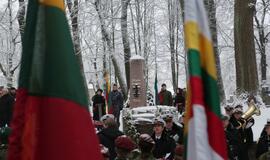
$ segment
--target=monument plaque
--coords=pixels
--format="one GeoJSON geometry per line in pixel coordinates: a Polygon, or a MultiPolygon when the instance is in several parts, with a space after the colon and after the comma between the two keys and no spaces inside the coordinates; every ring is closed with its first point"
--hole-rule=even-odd
{"type": "Polygon", "coordinates": [[[130,106],[131,108],[143,106],[146,106],[146,89],[144,75],[144,63],[145,65],[144,58],[140,56],[135,56],[131,57],[130,62],[130,106]]]}

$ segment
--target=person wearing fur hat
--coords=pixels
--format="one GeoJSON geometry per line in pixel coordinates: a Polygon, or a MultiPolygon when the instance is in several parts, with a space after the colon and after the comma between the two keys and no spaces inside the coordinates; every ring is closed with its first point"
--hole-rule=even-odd
{"type": "Polygon", "coordinates": [[[92,98],[93,104],[93,119],[97,121],[104,115],[106,114],[105,108],[106,104],[105,103],[105,99],[103,95],[102,97],[102,92],[104,92],[100,89],[99,88],[96,92],[96,96],[95,94],[92,98]]]}
{"type": "Polygon", "coordinates": [[[182,144],[183,144],[183,128],[178,125],[175,123],[174,123],[173,119],[173,115],[171,114],[167,114],[163,116],[164,121],[166,122],[165,128],[164,132],[165,131],[167,135],[174,139],[177,143],[182,144]]]}
{"type": "Polygon", "coordinates": [[[115,160],[129,160],[129,158],[131,151],[132,151],[136,148],[136,144],[131,140],[131,138],[124,135],[120,136],[115,140],[115,145],[117,156],[115,160]]]}
{"type": "Polygon", "coordinates": [[[97,133],[100,143],[103,145],[107,148],[109,149],[109,153],[110,153],[109,157],[110,160],[114,160],[116,156],[115,147],[115,140],[116,138],[124,134],[122,132],[118,130],[118,126],[115,120],[113,115],[106,115],[101,118],[101,119],[103,123],[104,127],[98,134],[97,133]]]}
{"type": "Polygon", "coordinates": [[[153,129],[154,133],[153,133],[152,137],[155,142],[155,146],[153,152],[153,156],[158,159],[160,158],[164,158],[168,160],[172,160],[174,155],[174,150],[176,146],[176,144],[173,138],[169,137],[164,130],[166,124],[165,121],[161,118],[155,118],[153,121],[154,128],[153,129]]]}
{"type": "Polygon", "coordinates": [[[257,148],[256,154],[256,158],[258,158],[258,160],[269,160],[270,158],[270,119],[268,119],[266,124],[264,128],[266,134],[261,136],[258,143],[257,148]]]}

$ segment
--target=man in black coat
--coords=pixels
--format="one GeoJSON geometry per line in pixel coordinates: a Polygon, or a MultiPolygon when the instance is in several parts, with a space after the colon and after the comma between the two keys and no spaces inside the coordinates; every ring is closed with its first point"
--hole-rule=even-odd
{"type": "Polygon", "coordinates": [[[236,129],[231,128],[231,130],[228,130],[228,129],[231,124],[229,122],[229,117],[224,115],[223,114],[222,118],[224,129],[226,137],[227,146],[228,156],[230,160],[238,160],[239,158],[240,146],[239,144],[240,142],[238,138],[237,131],[236,129]]]}
{"type": "Polygon", "coordinates": [[[97,134],[99,138],[101,144],[105,146],[105,147],[109,149],[110,159],[110,160],[114,160],[115,159],[117,155],[115,151],[115,142],[116,138],[124,134],[120,131],[119,132],[117,124],[113,118],[109,116],[105,115],[102,117],[102,120],[104,124],[104,129],[103,129],[97,134]],[[106,118],[103,118],[104,117],[106,118]]]}
{"type": "Polygon", "coordinates": [[[265,133],[267,134],[262,135],[259,140],[257,147],[256,156],[256,158],[259,158],[259,160],[270,159],[270,119],[265,126],[265,133]]]}
{"type": "Polygon", "coordinates": [[[105,98],[102,96],[102,92],[104,92],[100,89],[98,89],[96,93],[97,94],[92,97],[93,105],[93,119],[97,121],[104,115],[106,114],[105,106],[106,106],[105,102],[105,98]]]}
{"type": "Polygon", "coordinates": [[[185,99],[183,91],[181,88],[177,88],[176,93],[174,100],[174,105],[180,113],[181,115],[184,111],[185,107],[185,99]]]}
{"type": "Polygon", "coordinates": [[[159,118],[155,118],[153,122],[154,124],[154,129],[153,127],[154,132],[152,136],[152,138],[155,142],[155,146],[153,152],[153,156],[157,159],[161,158],[165,158],[169,160],[173,160],[174,154],[174,150],[176,146],[174,139],[173,139],[165,133],[164,129],[165,125],[165,121],[163,119],[159,118]]]}
{"type": "Polygon", "coordinates": [[[175,123],[174,123],[173,119],[173,115],[171,114],[167,114],[163,116],[163,118],[166,123],[165,128],[164,130],[167,135],[174,139],[177,143],[182,144],[183,144],[183,128],[175,123]]]}
{"type": "Polygon", "coordinates": [[[3,89],[1,94],[0,101],[0,127],[4,127],[5,125],[9,125],[12,118],[13,107],[15,100],[16,93],[13,92],[14,88],[12,88],[9,90],[3,89]]]}
{"type": "Polygon", "coordinates": [[[124,99],[122,93],[118,91],[118,89],[117,84],[114,84],[113,86],[113,90],[114,91],[110,92],[109,97],[109,103],[111,104],[109,113],[112,113],[115,117],[117,120],[117,124],[120,125],[119,121],[120,111],[121,111],[123,107],[124,99]]]}
{"type": "Polygon", "coordinates": [[[248,147],[251,140],[251,138],[253,142],[253,137],[249,137],[251,136],[247,134],[248,132],[246,131],[243,119],[241,117],[243,113],[242,109],[238,108],[234,109],[233,113],[229,121],[230,121],[230,124],[228,128],[228,131],[233,132],[231,131],[236,131],[238,140],[239,140],[240,149],[239,150],[239,160],[249,160],[248,153],[248,147]]]}

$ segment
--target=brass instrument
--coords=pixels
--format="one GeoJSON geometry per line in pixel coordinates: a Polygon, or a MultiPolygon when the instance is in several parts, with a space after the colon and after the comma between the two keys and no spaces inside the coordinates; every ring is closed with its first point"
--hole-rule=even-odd
{"type": "Polygon", "coordinates": [[[249,128],[254,125],[254,119],[251,117],[254,115],[258,116],[261,115],[261,111],[260,110],[255,104],[254,100],[251,100],[248,105],[248,110],[246,112],[245,111],[241,117],[244,122],[244,124],[242,124],[243,129],[245,128],[249,128]],[[248,123],[252,123],[250,124],[248,126],[248,123]]]}

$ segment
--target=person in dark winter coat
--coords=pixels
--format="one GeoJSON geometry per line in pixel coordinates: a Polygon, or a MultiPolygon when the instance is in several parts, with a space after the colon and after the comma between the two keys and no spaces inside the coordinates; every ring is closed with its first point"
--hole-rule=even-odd
{"type": "Polygon", "coordinates": [[[174,139],[173,139],[166,134],[164,130],[165,124],[164,120],[160,118],[157,118],[153,120],[154,126],[154,132],[152,136],[152,137],[155,142],[155,146],[153,152],[153,156],[158,159],[161,158],[165,158],[169,160],[173,160],[174,154],[174,150],[176,146],[174,139]]]}
{"type": "Polygon", "coordinates": [[[105,98],[102,96],[102,92],[104,92],[100,89],[98,89],[96,93],[97,94],[92,97],[93,105],[93,119],[97,121],[104,115],[106,114],[105,106],[106,106],[105,102],[105,98]]]}
{"type": "Polygon", "coordinates": [[[174,100],[174,105],[178,110],[180,113],[181,115],[183,111],[184,113],[185,105],[185,98],[183,92],[184,91],[180,88],[177,88],[176,93],[174,100]]]}
{"type": "Polygon", "coordinates": [[[116,157],[115,146],[115,142],[116,138],[124,134],[122,132],[118,130],[118,128],[117,124],[113,118],[109,118],[109,116],[107,119],[103,121],[104,125],[104,129],[103,129],[97,134],[99,138],[101,144],[105,146],[105,147],[109,149],[110,160],[114,160],[116,157]]]}
{"type": "Polygon", "coordinates": [[[171,92],[169,91],[167,91],[166,86],[166,84],[162,84],[161,88],[162,86],[161,90],[158,95],[159,101],[158,99],[159,105],[173,106],[171,105],[173,105],[173,101],[171,92]]]}
{"type": "Polygon", "coordinates": [[[265,130],[266,134],[262,135],[260,138],[257,146],[256,157],[257,158],[260,160],[269,160],[270,158],[270,119],[265,126],[265,130]]]}
{"type": "Polygon", "coordinates": [[[237,132],[237,130],[235,129],[228,130],[229,127],[227,126],[232,125],[229,122],[229,117],[227,116],[222,116],[222,118],[225,134],[226,136],[227,148],[229,160],[238,160],[239,158],[239,153],[240,147],[239,143],[240,143],[237,137],[238,137],[237,132]]]}
{"type": "Polygon", "coordinates": [[[13,108],[15,101],[16,93],[15,93],[12,91],[11,90],[9,91],[5,89],[4,88],[1,92],[0,103],[0,127],[4,127],[5,125],[9,125],[11,121],[12,118],[13,108]]]}
{"type": "Polygon", "coordinates": [[[174,139],[177,143],[182,144],[183,144],[183,128],[175,123],[173,121],[173,115],[171,114],[167,114],[163,116],[164,121],[166,122],[165,128],[164,130],[167,135],[174,139]]]}
{"type": "Polygon", "coordinates": [[[122,93],[118,91],[118,88],[116,83],[115,85],[114,83],[112,92],[110,92],[109,97],[109,103],[111,104],[110,108],[109,113],[112,113],[115,117],[117,119],[117,123],[118,125],[120,124],[119,121],[120,112],[123,108],[123,105],[124,101],[122,93]]]}
{"type": "Polygon", "coordinates": [[[232,133],[232,132],[236,131],[237,137],[237,138],[239,141],[240,148],[239,151],[239,160],[249,160],[248,153],[248,143],[250,138],[248,138],[244,127],[244,122],[241,118],[241,117],[243,113],[241,109],[239,108],[235,108],[237,109],[234,109],[233,113],[229,121],[230,123],[230,124],[227,129],[228,131],[232,133]]]}

